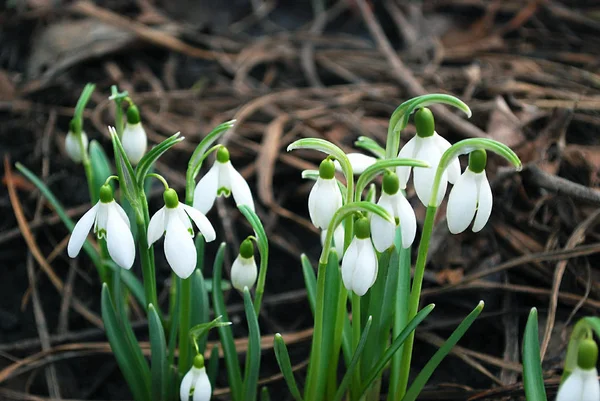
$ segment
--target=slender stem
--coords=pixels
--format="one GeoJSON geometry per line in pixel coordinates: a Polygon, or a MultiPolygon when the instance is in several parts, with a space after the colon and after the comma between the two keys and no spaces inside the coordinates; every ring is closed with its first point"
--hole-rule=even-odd
{"type": "MultiPolygon", "coordinates": [[[[407,321],[411,321],[417,314],[420,298],[429,245],[433,229],[435,216],[438,208],[433,206],[428,206],[427,210],[421,238],[419,245],[417,258],[411,292],[410,295],[407,321]]],[[[404,396],[406,392],[411,361],[414,338],[414,330],[403,345],[403,350],[399,384],[396,400],[401,400],[404,396]]]]}
{"type": "MultiPolygon", "coordinates": [[[[153,255],[151,255],[152,250],[148,247],[147,232],[147,225],[146,220],[143,215],[138,212],[136,215],[136,221],[138,236],[138,241],[140,257],[142,269],[143,282],[145,291],[146,301],[148,304],[152,303],[158,311],[159,310],[156,289],[156,283],[155,270],[153,260],[153,255]]],[[[149,305],[145,305],[146,309],[149,305]]]]}
{"type": "Polygon", "coordinates": [[[342,346],[342,341],[345,318],[347,318],[347,311],[346,307],[348,294],[346,289],[343,284],[339,286],[338,299],[336,320],[334,337],[333,348],[329,366],[328,385],[329,383],[328,391],[332,391],[332,395],[328,393],[328,399],[332,399],[337,389],[337,378],[338,366],[341,344],[342,346]]]}
{"type": "Polygon", "coordinates": [[[180,279],[180,295],[179,293],[180,305],[179,332],[179,370],[180,374],[185,374],[190,367],[190,338],[189,333],[190,327],[191,311],[190,307],[191,301],[191,290],[192,278],[180,279]]]}
{"type": "MultiPolygon", "coordinates": [[[[352,316],[352,344],[353,354],[357,351],[358,345],[360,341],[361,335],[361,297],[353,292],[351,298],[352,316]]],[[[352,383],[352,400],[357,400],[361,388],[360,361],[358,361],[354,373],[352,383]]]]}
{"type": "Polygon", "coordinates": [[[146,175],[146,177],[150,177],[158,179],[163,185],[165,189],[165,190],[169,189],[169,186],[167,182],[164,177],[163,178],[160,174],[154,173],[150,173],[146,175]]]}

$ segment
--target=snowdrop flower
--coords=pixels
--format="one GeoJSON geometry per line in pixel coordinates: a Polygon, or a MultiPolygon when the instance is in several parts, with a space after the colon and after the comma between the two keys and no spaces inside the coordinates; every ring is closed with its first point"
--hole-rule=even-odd
{"type": "MultiPolygon", "coordinates": [[[[353,174],[357,175],[361,174],[369,167],[374,164],[377,160],[376,158],[371,156],[365,155],[361,153],[349,153],[345,156],[347,156],[351,165],[353,170],[353,174]]],[[[343,172],[339,161],[335,160],[334,162],[336,171],[343,172]]]]}
{"type": "Polygon", "coordinates": [[[229,197],[232,193],[237,206],[245,205],[254,211],[254,204],[252,194],[248,184],[242,176],[231,164],[229,151],[223,146],[218,149],[215,162],[208,172],[198,183],[195,189],[193,206],[205,214],[211,209],[217,196],[222,196],[229,197]]]}
{"type": "Polygon", "coordinates": [[[216,237],[215,231],[211,224],[204,214],[189,206],[179,202],[177,194],[173,189],[169,188],[162,194],[166,205],[156,212],[150,221],[148,228],[148,245],[150,246],[155,242],[165,233],[164,253],[169,264],[178,276],[184,279],[188,278],[193,272],[196,266],[197,254],[193,239],[194,233],[190,218],[191,218],[207,242],[213,241],[216,237]]]}
{"type": "Polygon", "coordinates": [[[308,201],[309,213],[312,222],[315,226],[324,230],[328,228],[329,224],[335,213],[342,205],[342,195],[335,178],[335,166],[331,159],[327,158],[321,162],[319,169],[319,177],[310,192],[308,201]]]}
{"type": "Polygon", "coordinates": [[[472,231],[477,232],[481,230],[485,225],[490,217],[493,203],[492,192],[486,176],[485,169],[487,158],[485,150],[475,150],[469,154],[469,165],[463,174],[459,177],[450,193],[447,208],[447,221],[448,227],[451,233],[456,234],[463,232],[470,224],[474,220],[472,231]]]}
{"type": "Polygon", "coordinates": [[[378,260],[370,238],[371,233],[368,218],[362,217],[355,222],[355,236],[344,254],[342,262],[342,278],[344,285],[348,291],[353,291],[356,295],[363,296],[375,282],[378,270],[378,260]]]}
{"type": "MultiPolygon", "coordinates": [[[[428,168],[417,168],[414,172],[414,186],[418,197],[425,206],[429,205],[434,180],[441,157],[446,150],[451,146],[449,142],[435,132],[434,127],[434,120],[432,112],[427,108],[423,108],[415,113],[415,122],[417,133],[412,139],[408,141],[400,151],[398,157],[403,158],[413,158],[425,161],[432,167],[428,168]]],[[[435,201],[435,206],[439,206],[445,194],[447,186],[447,182],[454,183],[458,178],[460,174],[460,165],[458,159],[455,159],[447,168],[442,177],[436,200],[435,201]]],[[[400,188],[405,190],[411,171],[411,166],[402,166],[397,168],[397,172],[400,182],[400,188]]]]}
{"type": "Polygon", "coordinates": [[[85,241],[90,230],[93,226],[98,239],[105,238],[109,254],[116,264],[126,269],[131,269],[135,258],[135,247],[128,217],[120,205],[115,202],[112,189],[110,185],[106,184],[101,187],[99,195],[100,199],[97,204],[84,214],[75,226],[71,235],[67,248],[68,254],[71,258],[75,258],[79,253],[85,241]]]}
{"type": "Polygon", "coordinates": [[[257,266],[254,257],[254,247],[251,238],[247,238],[240,244],[239,254],[232,264],[231,275],[231,280],[233,287],[240,291],[244,291],[244,287],[252,288],[256,281],[257,277],[257,266]]]}
{"type": "Polygon", "coordinates": [[[371,216],[371,232],[373,243],[378,252],[382,252],[389,248],[393,243],[395,235],[396,227],[400,225],[402,240],[402,248],[409,248],[413,243],[416,233],[416,218],[413,210],[410,204],[399,189],[399,181],[398,176],[394,173],[386,173],[383,179],[382,194],[377,204],[385,209],[396,220],[396,224],[390,222],[375,214],[371,216]]]}
{"type": "MultiPolygon", "coordinates": [[[[339,224],[334,230],[333,239],[334,243],[333,245],[339,257],[341,258],[343,254],[344,242],[345,234],[343,224],[339,224]]],[[[322,230],[320,237],[321,241],[321,245],[323,246],[327,235],[327,230],[322,230]]]]}
{"type": "Polygon", "coordinates": [[[141,123],[138,107],[134,105],[130,105],[127,111],[127,121],[123,133],[121,141],[126,154],[128,157],[132,165],[137,165],[146,152],[147,146],[147,135],[141,123]]]}
{"type": "Polygon", "coordinates": [[[192,401],[209,401],[211,397],[212,389],[204,364],[204,357],[199,353],[194,359],[193,366],[182,379],[180,387],[180,401],[189,401],[190,394],[192,396],[192,401]]]}
{"type": "Polygon", "coordinates": [[[561,385],[557,394],[556,401],[600,401],[600,384],[598,380],[598,373],[596,367],[598,352],[598,347],[593,339],[585,339],[579,344],[577,365],[568,377],[561,385]]]}
{"type": "Polygon", "coordinates": [[[80,133],[83,146],[83,152],[79,140],[79,136],[75,133],[76,131],[75,126],[75,122],[72,120],[70,124],[70,128],[65,138],[65,149],[68,155],[74,163],[81,163],[84,157],[83,153],[88,151],[88,138],[85,132],[83,131],[80,133]]]}

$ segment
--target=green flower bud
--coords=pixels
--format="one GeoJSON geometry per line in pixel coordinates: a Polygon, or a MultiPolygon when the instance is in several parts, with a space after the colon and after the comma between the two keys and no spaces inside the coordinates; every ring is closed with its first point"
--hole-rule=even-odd
{"type": "Polygon", "coordinates": [[[223,146],[221,146],[217,151],[217,157],[216,157],[218,162],[223,164],[229,162],[230,158],[230,154],[227,148],[223,146]]]}
{"type": "Polygon", "coordinates": [[[241,244],[239,250],[239,254],[242,258],[247,259],[252,258],[254,255],[254,247],[253,242],[250,238],[246,238],[241,244]]]}
{"type": "Polygon", "coordinates": [[[203,354],[197,354],[194,359],[193,364],[194,367],[198,369],[200,369],[204,367],[205,366],[203,354]]]}
{"type": "Polygon", "coordinates": [[[320,178],[325,179],[333,179],[335,174],[335,166],[334,162],[330,159],[326,157],[321,163],[319,167],[319,174],[320,178]]]}
{"type": "Polygon", "coordinates": [[[138,107],[132,104],[127,110],[127,122],[130,124],[136,124],[140,122],[141,120],[138,107]]]}
{"type": "Polygon", "coordinates": [[[581,340],[579,344],[578,351],[577,366],[584,370],[589,370],[596,367],[598,355],[598,347],[595,341],[590,338],[581,340]]]}
{"type": "Polygon", "coordinates": [[[415,114],[414,120],[415,122],[417,134],[418,136],[423,138],[433,136],[435,128],[435,123],[433,114],[430,109],[426,108],[420,108],[415,114]]]}
{"type": "Polygon", "coordinates": [[[358,239],[365,239],[370,237],[371,233],[370,228],[370,224],[369,220],[365,217],[361,217],[355,221],[355,224],[354,228],[355,234],[358,239]]]}
{"type": "Polygon", "coordinates": [[[176,191],[171,188],[168,189],[163,192],[163,198],[166,206],[167,208],[172,209],[177,207],[179,203],[178,196],[176,192],[176,191]]]}
{"type": "Polygon", "coordinates": [[[113,201],[114,200],[114,196],[112,188],[109,184],[105,184],[101,186],[99,196],[101,202],[104,203],[109,203],[113,201]]]}
{"type": "Polygon", "coordinates": [[[389,195],[393,195],[397,193],[399,189],[399,180],[398,175],[392,172],[386,172],[386,173],[383,178],[382,190],[387,194],[389,195]]]}
{"type": "Polygon", "coordinates": [[[485,150],[481,149],[473,150],[469,155],[469,159],[468,168],[475,173],[481,173],[485,169],[487,162],[487,154],[485,150]]]}

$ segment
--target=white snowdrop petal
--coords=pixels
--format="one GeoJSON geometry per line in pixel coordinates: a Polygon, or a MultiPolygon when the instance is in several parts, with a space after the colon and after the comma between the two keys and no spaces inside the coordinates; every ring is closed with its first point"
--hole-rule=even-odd
{"type": "Polygon", "coordinates": [[[188,232],[192,237],[193,239],[194,235],[194,232],[192,223],[189,218],[184,209],[184,204],[180,203],[179,203],[177,207],[173,210],[177,216],[183,224],[188,232]]]}
{"type": "Polygon", "coordinates": [[[204,214],[207,214],[212,207],[216,198],[219,185],[219,163],[215,162],[204,177],[198,182],[194,191],[194,196],[193,207],[197,209],[204,214]]]}
{"type": "Polygon", "coordinates": [[[249,207],[253,212],[255,210],[253,198],[250,188],[248,184],[241,174],[234,168],[229,161],[228,167],[231,187],[231,191],[233,195],[235,201],[237,206],[245,205],[249,207]]]}
{"type": "Polygon", "coordinates": [[[316,227],[323,229],[327,229],[335,213],[342,205],[342,197],[335,178],[331,179],[325,179],[319,178],[315,184],[309,195],[309,212],[311,220],[316,227]]]}
{"type": "MultiPolygon", "coordinates": [[[[308,201],[309,216],[313,225],[319,227],[316,221],[316,217],[318,213],[318,209],[320,198],[319,200],[320,193],[319,195],[321,184],[322,186],[322,179],[318,178],[312,188],[309,194],[308,201]]],[[[327,227],[322,228],[327,230],[327,227]]]]}
{"type": "Polygon", "coordinates": [[[488,181],[486,175],[484,170],[478,180],[479,188],[478,195],[479,193],[477,210],[472,230],[475,232],[479,232],[485,225],[489,219],[492,210],[493,202],[493,198],[491,188],[488,181]]]}
{"type": "Polygon", "coordinates": [[[571,374],[561,385],[557,394],[556,401],[581,401],[583,396],[583,383],[584,385],[581,369],[575,368],[571,374]]]}
{"type": "MultiPolygon", "coordinates": [[[[372,214],[370,222],[371,236],[375,247],[379,252],[383,252],[393,244],[395,233],[395,224],[390,222],[375,214],[372,214]]],[[[377,204],[386,210],[390,215],[394,215],[392,206],[390,196],[384,193],[377,204]]]]}
{"type": "MultiPolygon", "coordinates": [[[[229,166],[231,166],[230,160],[225,163],[221,163],[217,160],[214,164],[218,166],[218,190],[225,189],[230,192],[224,195],[229,197],[231,190],[230,173],[229,166]]],[[[223,195],[218,193],[217,192],[218,196],[223,195]]]]}
{"type": "Polygon", "coordinates": [[[99,202],[85,213],[76,224],[73,230],[69,240],[67,249],[69,257],[73,258],[78,255],[95,221],[99,207],[99,202]]]}
{"type": "Polygon", "coordinates": [[[123,268],[128,269],[132,267],[135,257],[135,246],[132,234],[129,228],[125,222],[120,216],[115,202],[111,204],[108,209],[108,215],[106,232],[106,237],[108,252],[115,263],[123,268]]]}
{"type": "MultiPolygon", "coordinates": [[[[460,162],[457,156],[450,163],[447,168],[446,171],[448,177],[448,181],[453,184],[455,183],[458,178],[461,174],[460,162]]],[[[451,147],[450,142],[435,132],[433,137],[440,152],[440,155],[444,153],[448,149],[451,147]]]]}
{"type": "Polygon", "coordinates": [[[447,221],[448,227],[451,233],[456,234],[463,232],[469,225],[474,217],[477,205],[477,191],[476,178],[474,173],[467,169],[459,178],[452,189],[448,200],[447,211],[447,221]]]}
{"type": "MultiPolygon", "coordinates": [[[[415,168],[414,175],[414,184],[417,195],[423,204],[423,205],[428,206],[430,202],[433,184],[441,155],[438,148],[435,145],[434,140],[431,136],[427,138],[422,138],[422,144],[415,158],[426,162],[432,167],[428,168],[423,168],[421,167],[415,168]]],[[[436,206],[439,206],[445,194],[447,183],[447,176],[445,172],[442,176],[436,201],[436,206]]]]}
{"type": "Polygon", "coordinates": [[[377,259],[369,238],[364,239],[360,239],[358,257],[356,261],[356,267],[352,279],[352,291],[359,296],[363,296],[373,284],[375,282],[377,271],[377,259]]]}
{"type": "MultiPolygon", "coordinates": [[[[335,247],[336,252],[339,258],[341,259],[343,255],[344,239],[345,235],[344,228],[342,224],[341,224],[336,227],[333,237],[333,242],[332,246],[335,247]]],[[[320,236],[321,244],[323,247],[327,233],[327,230],[322,230],[320,236]]]]}
{"type": "Polygon", "coordinates": [[[584,371],[585,375],[583,380],[582,395],[581,401],[600,401],[600,384],[598,378],[597,370],[594,368],[587,371],[584,371]]]}
{"type": "Polygon", "coordinates": [[[402,239],[402,247],[406,249],[410,247],[414,241],[416,234],[417,225],[416,218],[414,211],[407,199],[400,193],[399,193],[394,196],[396,203],[396,215],[399,219],[402,239]]]}
{"type": "Polygon", "coordinates": [[[104,202],[99,202],[99,205],[94,226],[94,231],[99,239],[104,237],[104,231],[106,231],[107,222],[108,216],[108,204],[102,203],[104,202]]]}
{"type": "Polygon", "coordinates": [[[146,152],[147,146],[147,136],[141,122],[134,124],[126,123],[123,133],[121,142],[126,154],[133,165],[137,165],[146,152]]]}
{"type": "Polygon", "coordinates": [[[231,274],[231,280],[233,287],[239,290],[239,291],[243,291],[244,287],[252,288],[256,282],[258,271],[254,258],[244,259],[239,255],[234,261],[232,265],[231,274]]]}
{"type": "Polygon", "coordinates": [[[209,401],[211,397],[212,390],[210,382],[206,372],[205,368],[201,368],[197,379],[195,385],[193,396],[193,401],[209,401]]]}
{"type": "MultiPolygon", "coordinates": [[[[65,138],[65,149],[68,155],[74,162],[79,163],[82,161],[83,157],[79,140],[75,134],[71,131],[69,131],[65,138]]],[[[87,151],[88,147],[88,138],[85,132],[81,132],[84,151],[87,151]]]]}
{"type": "MultiPolygon", "coordinates": [[[[353,174],[357,175],[362,173],[369,167],[374,164],[378,160],[374,157],[370,156],[360,153],[349,153],[345,156],[347,156],[351,165],[353,170],[353,174]]],[[[335,160],[334,163],[336,171],[343,172],[339,161],[335,160]]]]}
{"type": "Polygon", "coordinates": [[[149,247],[155,242],[164,234],[165,230],[165,212],[166,206],[164,206],[156,212],[152,217],[149,224],[148,228],[147,237],[149,247]]]}
{"type": "Polygon", "coordinates": [[[352,290],[352,281],[355,269],[357,265],[358,249],[358,242],[359,240],[355,237],[350,244],[346,251],[342,260],[342,268],[341,268],[343,284],[347,290],[352,290]]]}
{"type": "MultiPolygon", "coordinates": [[[[419,139],[417,135],[416,135],[408,141],[401,149],[398,155],[399,158],[414,158],[416,151],[416,146],[419,139]]],[[[411,170],[411,166],[401,166],[396,168],[396,173],[398,176],[401,189],[405,189],[408,181],[410,177],[411,170]]]]}
{"type": "Polygon", "coordinates": [[[174,211],[167,211],[166,218],[167,222],[164,248],[166,257],[169,264],[175,273],[181,278],[186,279],[192,274],[196,266],[197,255],[192,237],[182,222],[177,216],[174,211]]]}
{"type": "Polygon", "coordinates": [[[198,369],[192,368],[185,374],[181,382],[180,387],[180,401],[189,401],[189,397],[192,386],[195,382],[197,378],[198,374],[197,373],[198,369]]]}
{"type": "Polygon", "coordinates": [[[184,204],[180,204],[180,207],[184,209],[187,214],[194,222],[204,237],[206,242],[210,242],[216,239],[216,233],[212,225],[206,216],[196,209],[184,204]]]}

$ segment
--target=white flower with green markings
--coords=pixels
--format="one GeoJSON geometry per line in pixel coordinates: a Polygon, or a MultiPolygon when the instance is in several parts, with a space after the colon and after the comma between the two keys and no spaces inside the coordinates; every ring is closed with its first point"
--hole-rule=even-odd
{"type": "Polygon", "coordinates": [[[348,291],[352,291],[359,296],[363,296],[376,281],[378,269],[378,259],[371,240],[370,224],[368,218],[362,217],[356,221],[354,226],[355,236],[346,251],[343,257],[341,270],[343,283],[348,291]]]}
{"type": "Polygon", "coordinates": [[[70,128],[65,138],[65,148],[66,152],[73,162],[77,163],[81,163],[84,157],[83,152],[88,152],[88,144],[89,142],[87,134],[82,130],[79,135],[75,133],[76,131],[75,122],[72,120],[70,123],[70,128]]]}
{"type": "Polygon", "coordinates": [[[475,150],[469,154],[469,163],[467,168],[463,174],[459,177],[451,191],[449,196],[446,214],[448,227],[451,233],[456,234],[460,233],[467,229],[473,220],[472,232],[479,232],[486,224],[491,214],[493,204],[493,200],[491,188],[486,176],[485,170],[487,159],[487,155],[485,150],[475,150]]]}
{"type": "MultiPolygon", "coordinates": [[[[435,125],[432,112],[427,108],[422,108],[415,113],[416,135],[403,146],[398,155],[399,158],[412,158],[422,160],[429,164],[431,168],[419,168],[414,170],[414,186],[418,197],[425,206],[429,206],[434,181],[437,169],[443,154],[451,145],[448,141],[435,132],[435,125]]],[[[460,165],[458,159],[454,159],[444,172],[441,179],[439,188],[435,202],[435,206],[439,206],[446,192],[448,182],[453,183],[457,180],[460,175],[460,165]]],[[[399,179],[401,189],[405,189],[411,173],[411,166],[403,166],[396,169],[399,179]]]]}
{"type": "Polygon", "coordinates": [[[335,213],[343,204],[342,195],[335,176],[335,166],[333,162],[330,158],[326,158],[321,163],[319,169],[319,177],[310,192],[308,202],[309,214],[312,222],[316,227],[324,230],[328,228],[329,224],[335,213]]]}
{"type": "Polygon", "coordinates": [[[191,395],[193,401],[209,401],[211,397],[212,389],[206,370],[204,363],[204,357],[199,353],[194,359],[192,368],[186,373],[181,382],[180,389],[180,401],[189,401],[191,395]]]}
{"type": "Polygon", "coordinates": [[[598,380],[598,373],[596,367],[598,352],[598,347],[594,340],[589,338],[581,341],[579,345],[578,354],[577,365],[566,379],[560,386],[557,394],[556,401],[600,401],[600,384],[598,380]]]}
{"type": "Polygon", "coordinates": [[[371,215],[371,232],[373,243],[378,252],[382,252],[392,246],[395,235],[396,227],[400,226],[403,248],[410,248],[415,238],[417,225],[414,210],[399,188],[399,180],[397,174],[388,172],[383,176],[382,194],[377,204],[386,210],[395,220],[395,224],[390,222],[375,214],[371,215]]]}
{"type": "Polygon", "coordinates": [[[190,218],[194,222],[207,242],[215,241],[216,235],[215,230],[204,214],[187,205],[180,203],[177,194],[173,189],[169,188],[162,194],[166,205],[157,211],[151,219],[148,228],[148,245],[150,246],[165,234],[164,250],[167,261],[175,273],[181,278],[186,279],[192,274],[196,266],[197,254],[193,239],[194,231],[190,218]]]}
{"type": "Polygon", "coordinates": [[[131,269],[135,258],[135,246],[129,220],[125,212],[120,205],[118,205],[114,199],[113,191],[110,185],[106,184],[101,187],[99,195],[100,199],[89,211],[85,213],[75,226],[71,235],[67,248],[68,254],[71,258],[75,258],[79,253],[83,245],[92,226],[98,239],[106,239],[109,254],[116,264],[126,269],[131,269]]]}
{"type": "Polygon", "coordinates": [[[134,105],[130,105],[127,111],[127,121],[124,128],[121,142],[126,154],[132,165],[137,165],[146,152],[147,146],[147,136],[141,122],[138,108],[134,105]]]}
{"type": "Polygon", "coordinates": [[[215,162],[209,171],[197,184],[194,193],[194,199],[193,206],[205,214],[211,209],[217,197],[222,196],[228,197],[232,194],[237,206],[246,205],[254,212],[254,203],[251,191],[249,185],[239,172],[231,164],[229,151],[226,147],[222,146],[218,149],[215,162]]]}
{"type": "Polygon", "coordinates": [[[252,288],[256,282],[258,273],[257,266],[254,256],[254,248],[252,239],[248,238],[241,243],[238,256],[233,262],[231,272],[231,280],[233,287],[240,291],[243,291],[245,287],[252,288]]]}

